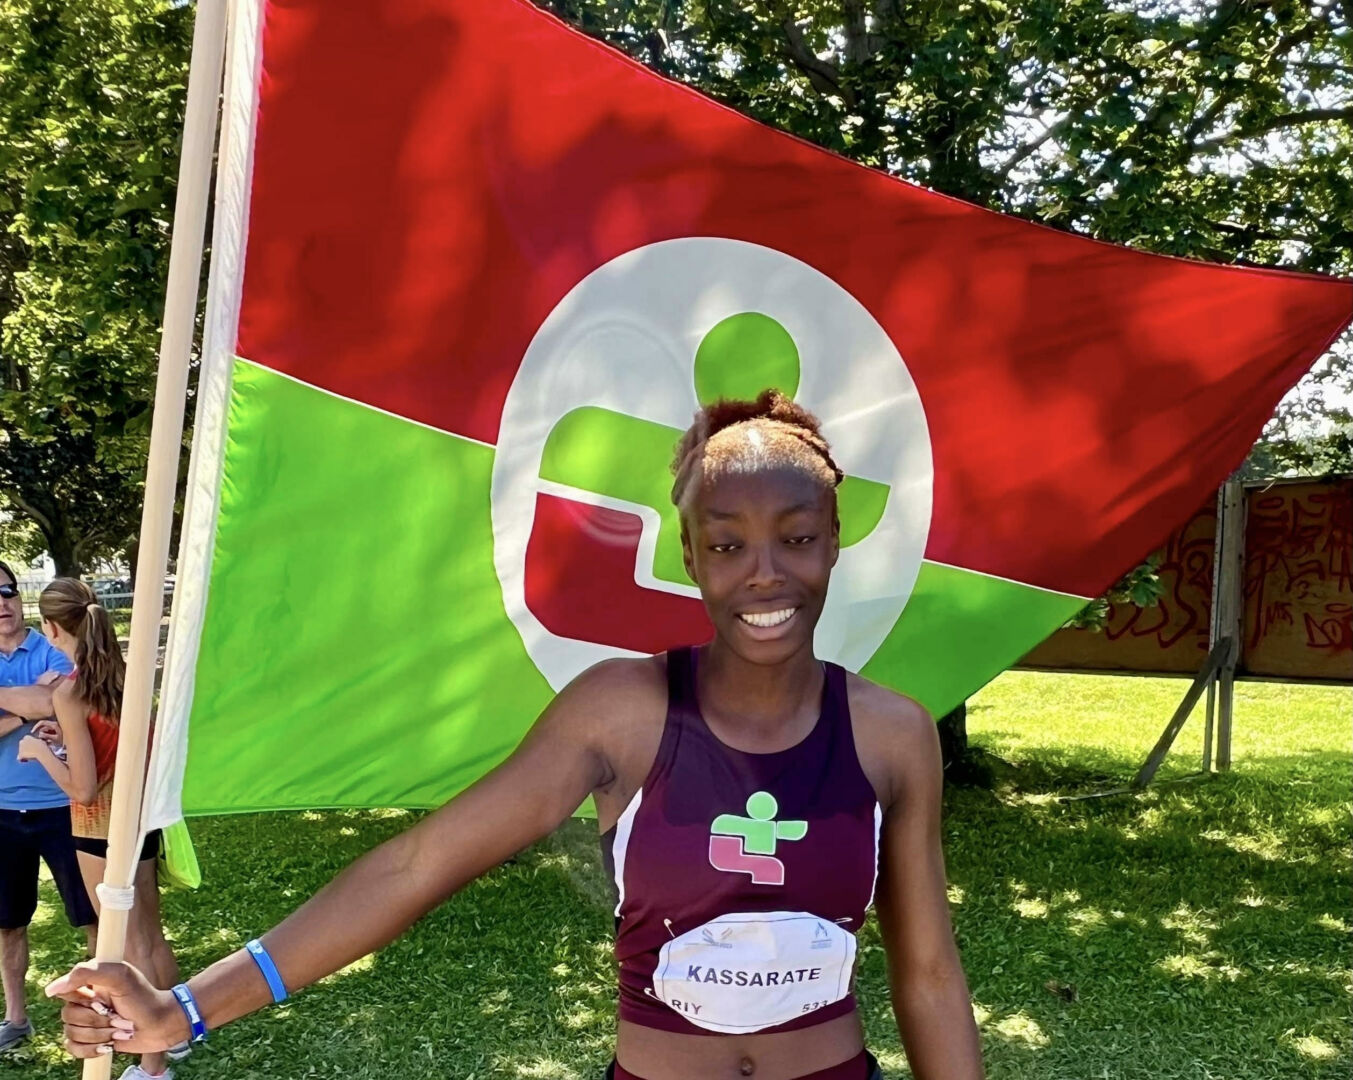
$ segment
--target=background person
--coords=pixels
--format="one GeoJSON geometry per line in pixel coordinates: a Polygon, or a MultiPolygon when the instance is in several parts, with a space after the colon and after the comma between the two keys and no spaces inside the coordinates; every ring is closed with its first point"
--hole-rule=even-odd
{"type": "MultiPolygon", "coordinates": [[[[44,589],[39,600],[43,631],[50,643],[74,663],[74,671],[53,690],[53,705],[66,750],[65,761],[57,756],[48,742],[33,734],[20,741],[19,757],[42,767],[70,798],[71,831],[83,880],[97,910],[96,886],[104,879],[125,665],[111,620],[87,584],[73,578],[58,578],[44,589]]],[[[130,914],[126,942],[126,958],[164,988],[175,985],[179,970],[161,929],[156,869],[159,833],[153,831],[144,842],[135,874],[136,902],[130,914]]],[[[164,1053],[145,1053],[139,1063],[123,1072],[124,1080],[171,1076],[164,1053]]]]}
{"type": "Polygon", "coordinates": [[[68,797],[40,766],[20,761],[18,751],[21,740],[31,734],[35,722],[53,716],[53,685],[72,669],[69,659],[25,623],[16,575],[8,565],[0,561],[0,971],[3,975],[5,1015],[0,1027],[0,1055],[15,1048],[33,1032],[26,1009],[25,980],[29,962],[28,927],[37,907],[39,859],[45,861],[59,890],[70,924],[85,930],[89,948],[93,952],[95,915],[81,877],[71,837],[68,797]]]}

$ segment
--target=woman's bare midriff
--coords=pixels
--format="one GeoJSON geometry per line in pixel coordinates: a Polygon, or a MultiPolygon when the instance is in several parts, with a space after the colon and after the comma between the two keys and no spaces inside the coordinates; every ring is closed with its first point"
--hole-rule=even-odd
{"type": "Polygon", "coordinates": [[[717,1036],[676,1034],[621,1021],[618,1030],[616,1057],[625,1070],[645,1080],[691,1080],[696,1077],[711,1080],[740,1080],[749,1076],[759,1080],[792,1080],[842,1063],[858,1055],[863,1047],[863,1034],[858,1014],[853,1012],[815,1026],[782,1033],[717,1036]]]}

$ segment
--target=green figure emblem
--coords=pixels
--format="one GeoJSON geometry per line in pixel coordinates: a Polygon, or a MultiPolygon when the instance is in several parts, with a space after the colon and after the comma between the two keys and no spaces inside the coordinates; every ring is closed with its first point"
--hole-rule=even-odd
{"type": "MultiPolygon", "coordinates": [[[[658,580],[692,586],[683,564],[678,513],[670,500],[669,462],[682,431],[601,407],[585,406],[563,415],[550,432],[541,459],[540,478],[651,508],[660,518],[652,575],[658,580]]],[[[694,388],[702,406],[722,398],[754,398],[764,389],[774,387],[791,398],[799,388],[800,356],[793,338],[778,321],[758,312],[744,312],[724,318],[704,335],[694,358],[694,388]]],[[[868,537],[883,516],[889,493],[888,485],[848,475],[837,490],[843,549],[868,537]]]]}
{"type": "Polygon", "coordinates": [[[775,816],[778,811],[778,802],[769,792],[757,791],[749,797],[746,804],[747,817],[730,814],[721,814],[715,818],[711,826],[711,833],[718,835],[739,836],[743,838],[743,850],[746,854],[763,855],[775,855],[778,840],[793,841],[800,840],[807,834],[808,824],[805,820],[774,821],[775,816]]]}

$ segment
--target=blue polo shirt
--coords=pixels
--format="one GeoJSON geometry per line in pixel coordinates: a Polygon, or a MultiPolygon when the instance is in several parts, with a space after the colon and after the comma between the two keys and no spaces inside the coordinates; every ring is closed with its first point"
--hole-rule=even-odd
{"type": "MultiPolygon", "coordinates": [[[[51,809],[69,805],[69,799],[40,763],[34,762],[20,762],[17,757],[18,745],[22,737],[30,732],[32,724],[25,723],[16,730],[0,738],[0,809],[15,810],[51,809]]],[[[47,672],[56,672],[65,675],[73,669],[70,661],[41,634],[31,628],[26,638],[13,653],[7,654],[0,649],[0,686],[32,686],[47,672]]]]}

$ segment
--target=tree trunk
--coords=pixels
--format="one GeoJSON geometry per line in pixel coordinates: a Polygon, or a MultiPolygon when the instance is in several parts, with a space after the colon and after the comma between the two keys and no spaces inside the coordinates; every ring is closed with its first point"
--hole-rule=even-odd
{"type": "Polygon", "coordinates": [[[943,765],[947,773],[956,762],[962,762],[968,754],[968,746],[966,726],[966,701],[940,718],[936,723],[941,744],[943,765]]]}
{"type": "Polygon", "coordinates": [[[966,725],[966,701],[936,721],[941,745],[945,784],[970,787],[991,788],[995,780],[990,760],[980,748],[974,748],[969,746],[966,725]]]}
{"type": "Polygon", "coordinates": [[[54,562],[57,576],[68,577],[80,577],[84,569],[79,552],[79,541],[65,521],[57,513],[53,518],[50,528],[43,529],[49,552],[54,562]]]}

